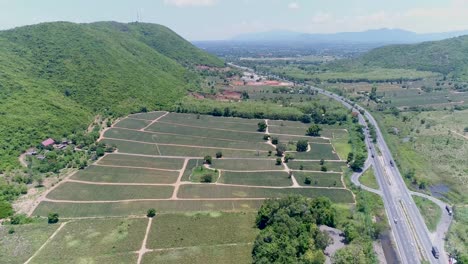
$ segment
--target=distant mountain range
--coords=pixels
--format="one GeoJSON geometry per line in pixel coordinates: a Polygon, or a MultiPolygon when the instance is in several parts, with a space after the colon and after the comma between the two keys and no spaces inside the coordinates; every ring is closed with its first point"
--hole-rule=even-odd
{"type": "Polygon", "coordinates": [[[239,35],[231,39],[231,41],[248,42],[338,42],[361,43],[414,43],[426,41],[432,41],[445,39],[464,35],[468,35],[468,30],[436,33],[428,33],[422,34],[400,29],[393,29],[383,28],[357,32],[345,32],[326,34],[313,34],[290,31],[274,31],[251,33],[239,35]]]}

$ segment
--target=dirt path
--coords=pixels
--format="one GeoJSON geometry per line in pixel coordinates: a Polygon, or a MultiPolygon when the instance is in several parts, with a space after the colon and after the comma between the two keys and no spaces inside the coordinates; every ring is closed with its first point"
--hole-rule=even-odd
{"type": "Polygon", "coordinates": [[[181,184],[181,180],[185,171],[186,168],[189,161],[189,160],[187,157],[184,161],[184,163],[182,169],[180,171],[179,176],[175,184],[174,185],[174,189],[173,193],[171,197],[171,200],[176,200],[178,199],[177,196],[179,188],[181,184]]]}
{"type": "Polygon", "coordinates": [[[148,249],[148,252],[152,252],[169,251],[182,250],[187,249],[191,249],[203,247],[209,248],[212,247],[225,247],[234,246],[247,245],[251,245],[254,243],[250,242],[246,242],[242,243],[236,243],[222,244],[212,245],[198,246],[180,247],[164,248],[152,249],[148,249]]]}
{"type": "Polygon", "coordinates": [[[98,164],[94,164],[91,166],[106,167],[124,168],[135,169],[145,169],[149,170],[164,171],[170,171],[175,172],[180,170],[164,169],[157,168],[145,167],[128,166],[118,165],[108,165],[98,164]]]}
{"type": "Polygon", "coordinates": [[[139,251],[138,252],[138,257],[137,264],[140,264],[142,260],[144,254],[149,251],[146,246],[147,242],[147,240],[151,227],[153,218],[150,217],[148,221],[148,223],[145,234],[142,244],[142,245],[139,251]]]}
{"type": "Polygon", "coordinates": [[[464,135],[453,130],[450,130],[451,132],[464,138],[464,139],[468,139],[468,136],[464,136],[464,135]]]}
{"type": "Polygon", "coordinates": [[[20,155],[18,159],[19,159],[20,164],[24,167],[27,167],[28,165],[26,161],[26,153],[24,153],[20,155]]]}
{"type": "Polygon", "coordinates": [[[166,113],[157,118],[150,122],[152,123],[149,124],[145,127],[140,129],[139,131],[145,131],[145,129],[146,129],[152,125],[157,122],[164,117],[170,113],[168,112],[164,112],[166,113]]]}
{"type": "Polygon", "coordinates": [[[60,224],[60,225],[54,232],[45,242],[24,264],[26,264],[30,263],[31,260],[46,246],[58,233],[68,222],[64,222],[60,224]]]}

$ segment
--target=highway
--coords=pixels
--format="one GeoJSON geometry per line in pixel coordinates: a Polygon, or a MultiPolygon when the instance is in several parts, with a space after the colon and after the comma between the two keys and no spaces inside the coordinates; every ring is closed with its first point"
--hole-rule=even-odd
{"type": "MultiPolygon", "coordinates": [[[[382,197],[392,233],[400,259],[401,263],[414,264],[423,262],[432,264],[441,263],[448,263],[448,256],[445,251],[444,246],[444,242],[445,234],[449,228],[452,217],[447,215],[445,208],[446,204],[435,198],[409,191],[394,161],[391,153],[384,139],[378,124],[371,114],[365,109],[356,104],[352,105],[345,99],[338,95],[316,87],[309,87],[323,95],[338,101],[350,110],[355,109],[364,114],[359,114],[359,123],[367,128],[367,123],[365,117],[375,127],[377,140],[375,144],[372,141],[368,128],[365,132],[365,141],[368,151],[368,157],[365,163],[364,171],[352,174],[352,182],[366,190],[377,194],[382,197]],[[442,210],[442,219],[438,226],[437,231],[432,240],[429,231],[426,226],[424,220],[412,198],[411,194],[422,196],[431,200],[437,204],[442,210]],[[359,176],[367,169],[372,167],[381,190],[375,190],[361,185],[358,180],[359,176]],[[438,248],[440,255],[438,259],[433,256],[432,251],[433,245],[438,248]]],[[[252,69],[241,67],[243,70],[252,71],[252,69]]],[[[240,67],[233,64],[228,64],[235,67],[240,67]]]]}
{"type": "MultiPolygon", "coordinates": [[[[368,148],[369,155],[365,167],[373,167],[381,191],[368,190],[381,194],[399,255],[402,263],[421,263],[422,260],[432,263],[448,263],[447,255],[444,250],[443,241],[443,236],[436,236],[432,242],[430,234],[418,209],[413,200],[410,192],[406,186],[401,174],[394,163],[391,153],[383,138],[383,136],[377,123],[371,114],[363,108],[357,105],[353,106],[337,95],[319,88],[313,88],[321,94],[340,102],[349,109],[356,109],[364,113],[364,115],[375,128],[377,136],[377,141],[374,145],[367,130],[365,132],[366,137],[365,141],[368,148]],[[431,252],[433,244],[437,246],[440,252],[440,256],[437,260],[431,252]],[[380,150],[380,154],[376,152],[376,146],[380,150]]],[[[363,126],[368,127],[363,116],[359,115],[359,121],[363,126]]],[[[447,213],[442,207],[444,203],[434,198],[438,203],[442,210],[442,215],[447,213]]]]}

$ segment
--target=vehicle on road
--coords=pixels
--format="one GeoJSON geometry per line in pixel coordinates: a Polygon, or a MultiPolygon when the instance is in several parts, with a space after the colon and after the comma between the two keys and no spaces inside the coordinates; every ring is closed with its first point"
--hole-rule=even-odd
{"type": "Polygon", "coordinates": [[[398,220],[397,218],[394,218],[394,222],[395,224],[399,221],[398,220]]]}
{"type": "Polygon", "coordinates": [[[393,168],[394,166],[394,164],[392,160],[390,160],[390,164],[393,168]]]}
{"type": "Polygon", "coordinates": [[[433,256],[437,259],[439,258],[439,251],[437,247],[435,246],[432,247],[432,252],[433,256]]]}
{"type": "Polygon", "coordinates": [[[451,209],[447,204],[446,207],[445,207],[449,216],[451,216],[453,213],[451,209]]]}

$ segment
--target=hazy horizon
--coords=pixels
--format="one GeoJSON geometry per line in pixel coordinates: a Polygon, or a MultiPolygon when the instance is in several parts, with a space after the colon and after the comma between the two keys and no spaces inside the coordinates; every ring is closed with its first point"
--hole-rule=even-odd
{"type": "Polygon", "coordinates": [[[304,33],[321,33],[356,32],[385,28],[401,29],[419,33],[429,33],[468,30],[468,19],[465,14],[468,13],[468,1],[460,0],[445,1],[441,0],[418,0],[410,2],[401,0],[384,3],[377,3],[371,0],[354,0],[343,2],[332,0],[325,3],[315,0],[271,0],[243,0],[239,1],[227,0],[160,0],[156,1],[144,0],[130,1],[124,0],[116,1],[104,0],[99,2],[88,0],[71,3],[55,0],[46,0],[38,2],[29,0],[14,1],[10,0],[0,0],[0,30],[45,22],[64,21],[80,23],[88,23],[102,21],[132,22],[137,20],[144,22],[161,24],[169,27],[182,36],[192,41],[213,40],[225,40],[246,33],[277,31],[292,31],[304,33]]]}

